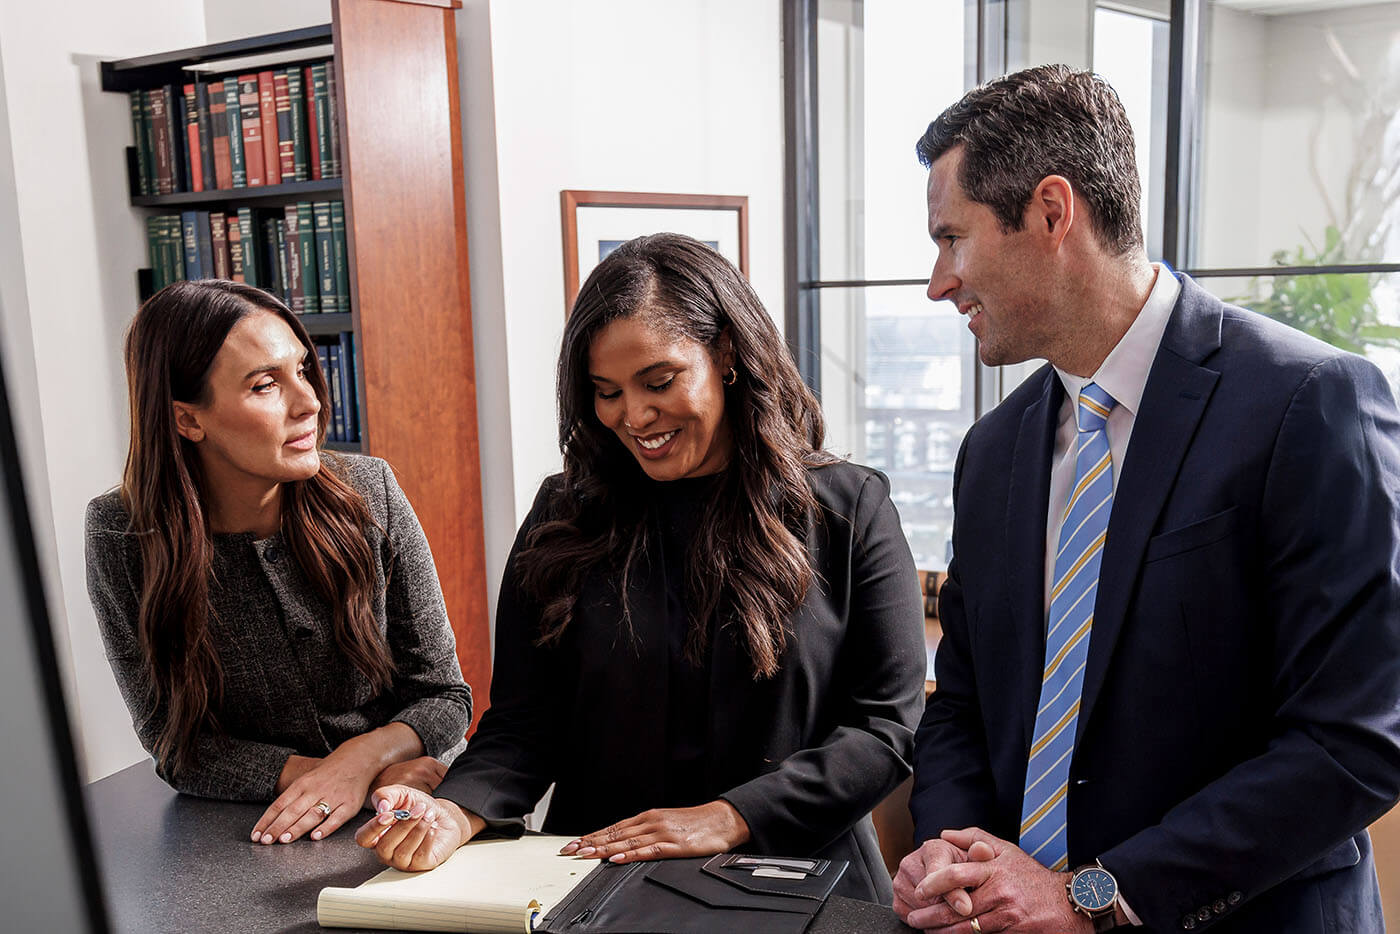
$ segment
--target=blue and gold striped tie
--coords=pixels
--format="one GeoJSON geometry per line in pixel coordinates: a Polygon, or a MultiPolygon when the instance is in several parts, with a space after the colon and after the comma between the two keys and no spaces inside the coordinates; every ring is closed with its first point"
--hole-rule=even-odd
{"type": "Polygon", "coordinates": [[[1052,871],[1067,869],[1066,793],[1092,625],[1101,562],[1113,499],[1112,466],[1105,425],[1116,401],[1098,385],[1089,382],[1080,393],[1078,403],[1078,447],[1074,485],[1068,501],[1054,562],[1054,579],[1047,622],[1043,679],[1028,766],[1020,834],[1020,847],[1052,871]]]}

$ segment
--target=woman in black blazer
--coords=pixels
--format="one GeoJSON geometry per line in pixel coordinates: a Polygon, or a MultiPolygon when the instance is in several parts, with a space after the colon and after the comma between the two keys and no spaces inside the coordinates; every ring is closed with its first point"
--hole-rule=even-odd
{"type": "Polygon", "coordinates": [[[924,680],[923,612],[916,574],[883,474],[823,453],[824,420],[772,322],[742,274],[710,248],[689,238],[663,233],[625,243],[601,262],[581,289],[566,327],[558,374],[562,473],[546,480],[511,550],[498,606],[491,704],[475,736],[433,798],[400,786],[375,792],[380,814],[356,835],[387,863],[405,869],[429,869],[482,830],[516,831],[552,782],[555,786],[544,830],[576,837],[563,852],[622,862],[725,852],[840,858],[853,863],[837,892],[889,904],[892,892],[868,813],[907,775],[924,680]],[[413,819],[394,821],[391,809],[410,809],[413,819]]]}

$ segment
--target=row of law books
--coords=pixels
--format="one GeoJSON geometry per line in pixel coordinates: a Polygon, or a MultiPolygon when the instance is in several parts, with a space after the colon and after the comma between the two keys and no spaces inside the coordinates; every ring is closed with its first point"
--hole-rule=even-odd
{"type": "Polygon", "coordinates": [[[360,442],[358,393],[354,355],[354,336],[352,332],[342,331],[337,338],[316,338],[316,352],[328,384],[332,413],[326,440],[336,442],[360,442]]]}
{"type": "Polygon", "coordinates": [[[147,219],[147,242],[154,291],[184,279],[221,278],[257,286],[280,298],[295,314],[350,312],[350,299],[344,206],[342,201],[297,202],[278,209],[241,208],[229,212],[197,210],[152,216],[147,219]]]}
{"type": "Polygon", "coordinates": [[[336,106],[336,73],[334,61],[328,60],[208,80],[129,92],[137,162],[136,194],[151,195],[226,190],[341,176],[341,156],[336,106]]]}

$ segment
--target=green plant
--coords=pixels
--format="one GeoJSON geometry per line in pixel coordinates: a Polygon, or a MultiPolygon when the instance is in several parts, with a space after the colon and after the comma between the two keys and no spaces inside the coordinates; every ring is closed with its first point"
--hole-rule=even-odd
{"type": "MultiPolygon", "coordinates": [[[[1245,296],[1231,300],[1307,333],[1341,349],[1364,354],[1368,347],[1400,348],[1400,327],[1383,323],[1373,296],[1374,275],[1367,273],[1284,274],[1270,278],[1270,293],[1265,297],[1245,296]]],[[[1310,243],[1291,252],[1282,249],[1272,254],[1272,263],[1281,266],[1308,266],[1331,265],[1345,261],[1341,234],[1335,226],[1328,226],[1322,250],[1310,243]]],[[[1252,284],[1257,288],[1261,280],[1255,279],[1252,284]]]]}

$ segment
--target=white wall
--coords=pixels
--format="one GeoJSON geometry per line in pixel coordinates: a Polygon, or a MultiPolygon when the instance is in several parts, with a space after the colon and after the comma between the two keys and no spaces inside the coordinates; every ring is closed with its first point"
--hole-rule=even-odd
{"type": "Polygon", "coordinates": [[[134,270],[145,261],[143,220],[128,206],[123,148],[131,137],[127,97],[99,91],[97,62],[204,42],[203,7],[190,0],[144,0],[138,16],[130,5],[93,0],[70,0],[61,4],[0,3],[0,48],[8,123],[1,140],[10,149],[0,163],[0,286],[4,297],[3,342],[21,429],[34,512],[59,641],[71,644],[65,676],[87,776],[96,779],[143,756],[109,670],[86,593],[83,551],[83,514],[87,500],[118,482],[127,442],[125,395],[120,339],[137,303],[134,270]],[[6,160],[12,172],[13,192],[6,194],[6,160]]]}
{"type": "MultiPolygon", "coordinates": [[[[777,0],[675,0],[663,4],[646,0],[499,0],[490,4],[502,271],[516,519],[524,518],[541,478],[558,469],[553,372],[564,319],[559,190],[582,189],[729,194],[749,196],[751,281],[776,320],[782,319],[782,126],[780,10],[777,0]]],[[[468,209],[472,212],[476,197],[469,190],[468,209]]]]}
{"type": "Polygon", "coordinates": [[[330,0],[202,0],[206,35],[200,43],[212,43],[330,23],[332,18],[330,0]]]}

